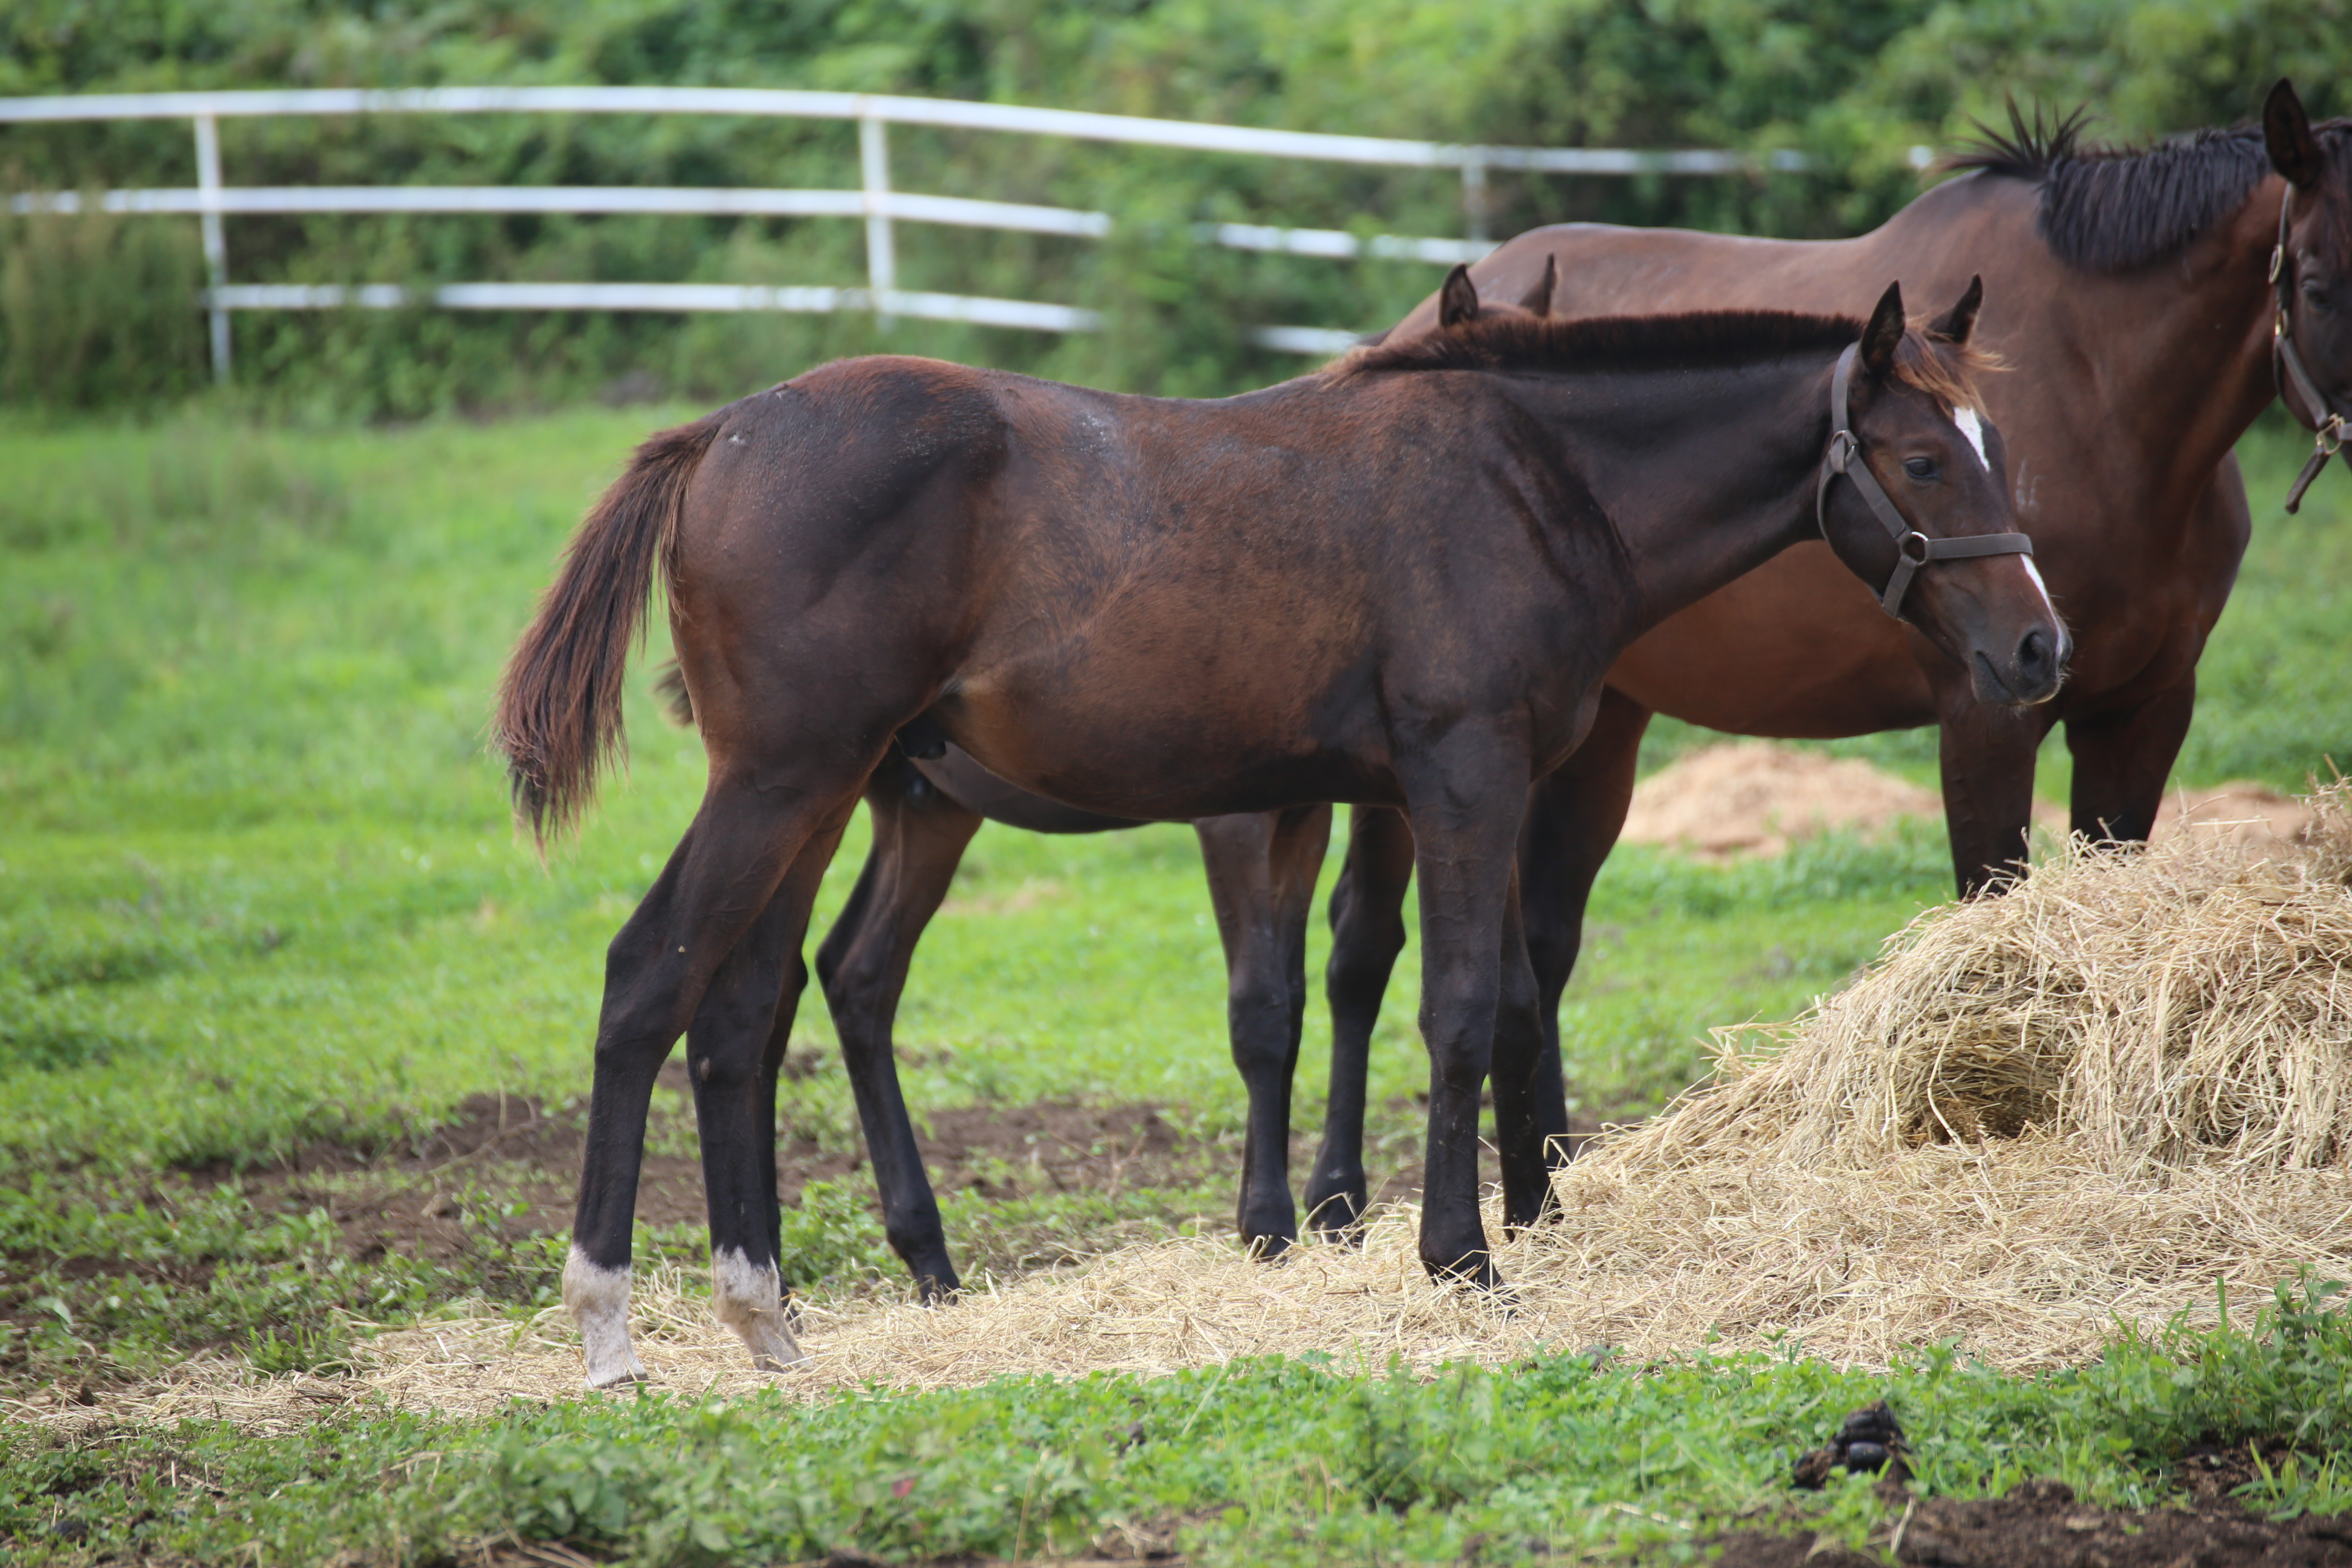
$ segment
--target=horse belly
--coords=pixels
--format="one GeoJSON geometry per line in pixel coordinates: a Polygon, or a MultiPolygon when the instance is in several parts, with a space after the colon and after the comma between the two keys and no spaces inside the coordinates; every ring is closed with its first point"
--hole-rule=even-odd
{"type": "Polygon", "coordinates": [[[1276,646],[1246,666],[1146,639],[1091,647],[1081,659],[1026,659],[1015,667],[969,672],[934,712],[954,740],[993,773],[1050,798],[1098,812],[1148,819],[1182,819],[1323,800],[1361,800],[1387,795],[1385,743],[1366,703],[1349,701],[1340,689],[1349,684],[1321,660],[1276,646]]]}
{"type": "Polygon", "coordinates": [[[1778,738],[1836,738],[1932,723],[1937,719],[1933,695],[1905,634],[1821,542],[1800,545],[1654,627],[1626,648],[1610,672],[1607,683],[1650,709],[1686,721],[1737,734],[1778,738]]]}

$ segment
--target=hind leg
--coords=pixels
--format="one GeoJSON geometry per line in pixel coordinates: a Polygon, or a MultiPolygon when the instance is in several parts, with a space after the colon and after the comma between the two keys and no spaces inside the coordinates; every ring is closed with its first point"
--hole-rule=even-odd
{"type": "Polygon", "coordinates": [[[1263,1256],[1277,1256],[1297,1239],[1297,1221],[1287,1181],[1290,1091],[1303,1023],[1305,928],[1330,824],[1328,805],[1202,819],[1195,825],[1228,967],[1228,1012],[1231,1049],[1249,1095],[1243,1178],[1235,1221],[1245,1244],[1263,1256]]]}
{"type": "MultiPolygon", "coordinates": [[[[595,1048],[589,1121],[572,1250],[562,1282],[565,1303],[582,1325],[590,1385],[604,1386],[646,1375],[630,1348],[626,1321],[632,1227],[647,1110],[656,1074],[747,929],[766,910],[786,871],[815,838],[830,847],[854,801],[854,785],[822,805],[800,795],[793,808],[779,808],[749,784],[715,776],[700,811],[653,887],[608,949],[605,983],[595,1048]]],[[[779,954],[796,951],[801,930],[782,918],[761,943],[779,954]]],[[[772,1008],[781,983],[769,983],[765,1001],[772,1008]]],[[[722,1190],[757,1184],[749,1174],[722,1190]]],[[[746,1140],[742,1158],[758,1161],[746,1140]]]]}
{"type": "Polygon", "coordinates": [[[1332,1026],[1332,1052],[1324,1129],[1305,1194],[1310,1226],[1335,1238],[1353,1234],[1369,1204],[1369,1186],[1361,1158],[1370,1043],[1393,966],[1406,942],[1403,906],[1412,871],[1414,841],[1404,815],[1391,807],[1353,806],[1347,856],[1328,905],[1334,944],[1327,965],[1326,990],[1332,1026]]]}
{"type": "Polygon", "coordinates": [[[929,1301],[954,1293],[961,1286],[947,1248],[940,1212],[911,1127],[895,1063],[891,1030],[915,947],[947,894],[961,859],[982,820],[895,755],[877,771],[866,794],[874,828],[873,848],[848,908],[818,954],[818,972],[835,1023],[884,1211],[886,1236],[909,1268],[920,1297],[929,1301]]]}
{"type": "Polygon", "coordinates": [[[776,1079],[807,972],[798,952],[810,905],[841,835],[836,827],[809,840],[764,910],[713,977],[688,1034],[688,1066],[696,1102],[709,1213],[716,1314],[743,1340],[758,1370],[781,1371],[802,1357],[785,1319],[780,1268],[780,1221],[774,1164],[776,1079]]]}

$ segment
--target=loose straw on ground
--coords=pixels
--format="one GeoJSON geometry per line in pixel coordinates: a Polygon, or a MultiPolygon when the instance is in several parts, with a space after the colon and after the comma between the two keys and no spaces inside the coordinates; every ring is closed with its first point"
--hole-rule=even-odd
{"type": "MultiPolygon", "coordinates": [[[[2352,1243],[2352,788],[2320,791],[2300,843],[2189,833],[2143,853],[2065,849],[2004,897],[1931,910],[1895,937],[1869,973],[1790,1026],[1729,1034],[1714,1076],[1649,1122],[1609,1133],[1559,1177],[1560,1219],[1498,1248],[1509,1300],[1431,1284],[1416,1259],[1410,1205],[1379,1212],[1360,1248],[1307,1245],[1275,1267],[1248,1260],[1223,1238],[1173,1238],[975,1292],[950,1308],[866,1304],[805,1316],[806,1367],[763,1379],[676,1273],[641,1279],[634,1307],[643,1358],[660,1386],[693,1397],[771,1385],[812,1395],[871,1383],[904,1389],[971,1384],[1006,1373],[1160,1373],[1266,1353],[1333,1352],[1345,1364],[1513,1360],[1537,1351],[1608,1345],[1642,1356],[1790,1346],[1846,1364],[1884,1365],[1907,1347],[1950,1340],[1994,1363],[2026,1369],[2089,1357],[2120,1322],[2210,1321],[2217,1278],[2242,1300],[2308,1266],[2343,1272],[2352,1243]]],[[[490,1316],[406,1328],[369,1341],[352,1377],[260,1380],[225,1359],[191,1363],[176,1379],[90,1407],[26,1410],[62,1422],[215,1414],[268,1427],[354,1398],[452,1414],[580,1395],[579,1340],[566,1320],[551,1312],[524,1327],[490,1316]]]]}

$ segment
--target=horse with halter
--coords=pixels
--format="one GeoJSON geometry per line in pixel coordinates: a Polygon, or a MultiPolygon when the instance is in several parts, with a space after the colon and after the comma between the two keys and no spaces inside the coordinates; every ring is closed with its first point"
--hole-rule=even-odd
{"type": "MultiPolygon", "coordinates": [[[[1018,788],[989,773],[920,720],[900,734],[864,792],[872,828],[868,855],[841,913],[816,953],[815,972],[835,1025],[882,1205],[885,1234],[927,1300],[950,1295],[961,1286],[897,1077],[892,1028],[917,943],[946,898],[966,849],[984,821],[1051,835],[1088,834],[1142,826],[1139,820],[1081,810],[1018,788]]],[[[1305,1011],[1305,934],[1329,837],[1330,805],[1319,803],[1267,813],[1232,814],[1194,821],[1227,964],[1229,1040],[1250,1099],[1237,1227],[1253,1249],[1279,1253],[1297,1233],[1286,1172],[1291,1089],[1305,1011]]],[[[1515,303],[1481,302],[1463,267],[1450,274],[1442,329],[1475,320],[1541,317],[1549,312],[1551,275],[1515,303]]],[[[674,659],[660,671],[655,689],[675,721],[692,727],[692,701],[674,659]]]]}
{"type": "MultiPolygon", "coordinates": [[[[1471,269],[1490,293],[1557,275],[1551,311],[1570,319],[1717,304],[1820,307],[1866,279],[1893,274],[1932,291],[1980,273],[1991,293],[1981,338],[2014,372],[1988,384],[1989,410],[2008,435],[2016,509],[2036,542],[2035,562],[2077,642],[2063,693],[2047,705],[1995,707],[1971,700],[1972,673],[1881,613],[1817,545],[1797,548],[1661,623],[1631,645],[1610,672],[1596,724],[1575,757],[1533,791],[1521,857],[1522,894],[1549,1062],[1558,1061],[1558,1003],[1577,961],[1586,898],[1626,817],[1640,740],[1654,711],[1735,734],[1825,739],[1937,723],[1956,882],[1964,897],[1994,889],[2024,852],[2038,746],[2061,723],[2074,761],[2071,827],[2097,843],[2145,840],[2193,712],[2197,661],[2234,581],[2252,523],[2232,447],[2275,395],[2317,439],[2313,459],[2287,499],[2291,510],[2341,437],[2352,371],[2352,123],[2312,124],[2289,82],[2268,94],[2259,128],[2205,131],[2137,153],[2086,148],[2078,112],[2044,132],[2012,113],[2012,131],[1951,162],[1967,174],[1929,190],[1877,229],[1850,241],[1793,242],[1589,225],[1540,227],[1508,241],[1471,269]]],[[[1393,812],[1357,811],[1344,871],[1332,897],[1333,1068],[1326,1128],[1304,1197],[1318,1225],[1344,1228],[1366,1202],[1360,1132],[1365,1052],[1402,932],[1393,919],[1412,870],[1411,832],[1393,812]]],[[[1391,330],[1391,338],[1434,330],[1442,302],[1428,300],[1391,330]]],[[[1565,1110],[1547,1109],[1547,1138],[1566,1131],[1565,1110]]]]}
{"type": "Polygon", "coordinates": [[[1938,562],[1904,584],[1901,613],[2000,701],[2044,700],[2061,679],[2066,637],[2016,534],[1998,434],[1980,425],[1967,341],[1973,299],[1926,332],[1906,331],[1899,289],[1889,288],[1868,321],[1755,311],[1589,322],[1474,320],[1243,397],[1202,403],[1122,396],[930,362],[881,357],[826,366],[649,440],[589,516],[508,668],[496,725],[523,816],[542,834],[577,816],[617,740],[625,659],[654,576],[666,584],[678,661],[710,762],[696,819],[609,951],[567,1301],[583,1326],[592,1384],[639,1376],[625,1318],[635,1191],[654,1075],[682,1032],[701,1137],[719,1310],[764,1367],[797,1359],[779,1287],[774,1080],[804,974],[797,955],[815,889],[863,790],[901,733],[943,737],[1018,787],[1110,816],[1174,820],[1342,801],[1401,808],[1416,840],[1432,1076],[1421,1256],[1433,1274],[1495,1282],[1475,1192],[1479,1095],[1489,1079],[1513,1150],[1506,1182],[1523,1199],[1549,1182],[1537,1145],[1540,1038],[1514,884],[1528,787],[1576,750],[1621,650],[1652,625],[1815,532],[1878,593],[1911,562],[1938,562]]]}

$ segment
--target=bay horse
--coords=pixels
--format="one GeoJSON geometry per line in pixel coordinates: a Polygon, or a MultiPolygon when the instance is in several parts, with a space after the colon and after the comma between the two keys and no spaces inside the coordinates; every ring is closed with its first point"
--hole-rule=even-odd
{"type": "MultiPolygon", "coordinates": [[[[1988,383],[1989,411],[2007,435],[2016,510],[2036,542],[2035,562],[2077,641],[2063,693],[2048,705],[1996,708],[1971,700],[1969,671],[1879,610],[1819,545],[1797,547],[1646,630],[1611,668],[1594,725],[1578,753],[1532,792],[1519,865],[1548,1064],[1558,1062],[1558,1005],[1578,959],[1586,900],[1630,806],[1639,743],[1654,711],[1733,734],[1827,739],[1936,724],[1956,885],[1963,897],[1984,893],[2011,873],[2027,842],[2037,749],[2062,722],[2074,763],[2070,826],[2097,843],[2145,840],[2193,712],[2198,659],[2232,586],[2252,522],[2232,447],[2281,388],[2292,413],[2331,450],[2352,399],[2352,124],[2312,124],[2289,81],[2268,93],[2259,127],[2203,131],[2138,152],[2095,150],[2082,143],[2080,111],[2046,131],[2011,111],[2011,131],[1952,161],[1962,172],[1857,239],[1797,242],[1583,224],[1538,228],[1507,242],[1470,269],[1481,290],[1496,293],[1553,276],[1552,313],[1571,319],[1724,305],[1820,308],[1889,274],[1932,291],[1982,275],[1990,292],[1980,339],[2013,370],[1988,383]]],[[[1327,976],[1334,1052],[1325,1131],[1303,1197],[1317,1224],[1344,1230],[1367,1201],[1360,1134],[1366,1051],[1402,932],[1395,919],[1413,867],[1410,827],[1393,811],[1358,808],[1330,910],[1335,941],[1327,976]]],[[[1385,335],[1392,340],[1435,330],[1442,300],[1428,299],[1385,335]]],[[[1547,1138],[1566,1131],[1565,1108],[1547,1111],[1547,1138]]]]}
{"type": "MultiPolygon", "coordinates": [[[[716,1310],[765,1369],[798,1359],[780,1294],[772,1098],[811,900],[864,787],[900,733],[940,734],[1018,787],[1108,816],[1174,820],[1339,801],[1401,807],[1415,836],[1432,1073],[1420,1257],[1434,1276],[1496,1284],[1475,1191],[1479,1094],[1489,1079],[1513,1148],[1532,1124],[1540,1033],[1496,1022],[1532,1018],[1535,1000],[1513,886],[1527,790],[1583,739],[1606,671],[1640,631],[1815,531],[2001,703],[2044,701],[2060,684],[2068,638],[2015,532],[1999,435],[1981,424],[1966,341],[1973,298],[1930,333],[1906,331],[1900,289],[1889,286],[1867,321],[1757,311],[1591,322],[1471,321],[1240,398],[1202,402],[1124,396],[920,360],[883,356],[825,366],[648,440],[584,521],[502,680],[495,727],[522,816],[542,838],[583,811],[618,736],[625,660],[656,574],[709,763],[705,797],[678,847],[609,948],[566,1301],[582,1327],[592,1384],[642,1377],[626,1331],[631,1228],[647,1105],[659,1065],[685,1033],[709,1206],[716,1310]]],[[[1549,1184],[1540,1157],[1506,1180],[1549,1184]]]]}

